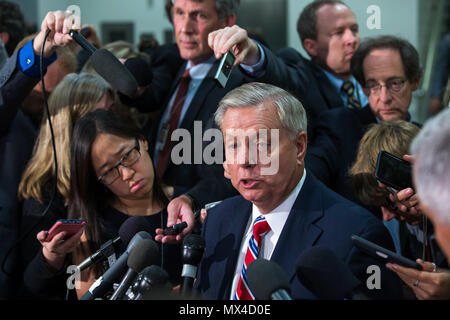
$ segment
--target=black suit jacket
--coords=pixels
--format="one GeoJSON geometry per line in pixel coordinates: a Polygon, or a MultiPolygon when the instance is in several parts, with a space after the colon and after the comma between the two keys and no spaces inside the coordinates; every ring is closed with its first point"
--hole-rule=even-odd
{"type": "MultiPolygon", "coordinates": [[[[20,210],[17,200],[17,188],[25,165],[31,154],[36,134],[36,130],[32,122],[20,108],[22,102],[39,80],[25,75],[18,66],[18,54],[14,53],[6,62],[0,72],[0,185],[0,261],[2,263],[7,252],[17,240],[20,221],[20,210]]],[[[12,297],[17,286],[16,280],[0,270],[0,298],[12,297]]],[[[15,274],[18,256],[17,251],[12,251],[7,260],[6,267],[7,274],[15,274]]]]}
{"type": "Polygon", "coordinates": [[[306,158],[306,165],[314,174],[320,180],[331,189],[345,197],[355,202],[359,202],[350,184],[348,173],[350,167],[356,159],[357,151],[359,144],[369,125],[377,123],[376,118],[372,112],[370,106],[365,107],[357,110],[345,108],[334,109],[326,112],[321,115],[318,120],[315,129],[314,138],[308,147],[306,158]]]}
{"type": "MultiPolygon", "coordinates": [[[[295,263],[299,255],[306,249],[316,245],[330,248],[346,263],[355,276],[359,278],[364,287],[368,278],[367,267],[371,265],[379,265],[381,272],[381,290],[366,290],[368,295],[374,298],[382,299],[401,298],[400,282],[397,276],[385,268],[383,264],[363,253],[352,245],[351,236],[355,234],[367,239],[392,250],[394,246],[390,234],[382,223],[365,210],[328,189],[309,172],[307,172],[306,180],[294,204],[270,260],[281,266],[289,278],[291,289],[291,294],[294,299],[318,299],[301,284],[296,275],[295,263]]],[[[252,209],[252,204],[241,196],[237,196],[226,200],[209,211],[202,232],[206,245],[205,251],[198,272],[196,286],[205,299],[228,300],[242,240],[252,209]]]]}
{"type": "MultiPolygon", "coordinates": [[[[171,159],[163,176],[163,181],[169,185],[175,186],[175,196],[187,192],[196,200],[198,205],[203,205],[207,203],[217,201],[238,194],[232,186],[228,179],[223,178],[224,173],[222,164],[215,164],[209,165],[205,164],[203,159],[201,164],[194,164],[194,158],[195,150],[194,145],[198,143],[202,143],[202,153],[211,142],[207,141],[203,142],[201,137],[194,133],[194,122],[200,121],[202,133],[211,128],[218,129],[214,122],[214,115],[220,101],[228,92],[244,83],[244,77],[238,68],[234,68],[225,88],[218,87],[214,79],[214,77],[221,60],[216,60],[210,71],[199,87],[179,127],[188,131],[192,139],[190,152],[191,158],[190,163],[183,164],[174,164],[171,159]]],[[[180,67],[179,71],[165,100],[161,105],[166,108],[173,93],[176,89],[186,66],[186,63],[180,67]]],[[[151,131],[150,140],[153,146],[155,145],[159,121],[154,124],[151,131]]],[[[218,145],[223,146],[223,140],[214,142],[218,145]]],[[[164,110],[160,110],[162,115],[164,110]]]]}

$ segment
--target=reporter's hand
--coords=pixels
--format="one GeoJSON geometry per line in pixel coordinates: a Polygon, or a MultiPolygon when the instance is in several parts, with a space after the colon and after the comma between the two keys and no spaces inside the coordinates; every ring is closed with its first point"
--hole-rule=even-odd
{"type": "Polygon", "coordinates": [[[212,48],[217,59],[219,59],[230,49],[236,57],[234,65],[237,65],[241,63],[248,65],[254,65],[260,60],[261,56],[259,49],[256,43],[248,37],[247,31],[236,25],[221,29],[211,32],[208,36],[208,45],[212,48]]]}
{"type": "Polygon", "coordinates": [[[176,224],[183,222],[187,222],[187,227],[183,231],[183,232],[177,235],[163,235],[163,229],[160,228],[156,229],[156,233],[155,240],[164,243],[180,243],[184,237],[188,234],[192,232],[195,223],[194,214],[192,208],[192,204],[191,199],[184,195],[178,197],[171,200],[167,208],[168,214],[168,218],[167,227],[170,227],[176,224]]]}
{"type": "Polygon", "coordinates": [[[425,262],[420,259],[415,260],[422,266],[423,270],[421,271],[411,268],[404,267],[396,264],[387,263],[386,267],[394,272],[412,289],[419,300],[429,300],[433,299],[437,300],[450,299],[450,272],[445,270],[435,269],[433,264],[429,262],[425,262]]]}
{"type": "Polygon", "coordinates": [[[47,39],[44,50],[44,57],[49,59],[58,46],[64,46],[73,41],[69,34],[70,29],[78,30],[80,29],[81,23],[80,17],[74,15],[69,11],[55,11],[53,12],[48,12],[41,25],[41,30],[35,38],[33,42],[33,47],[35,54],[39,55],[41,51],[42,46],[46,32],[50,29],[51,31],[47,39]]]}
{"type": "Polygon", "coordinates": [[[46,232],[42,231],[37,234],[37,240],[41,243],[43,255],[45,259],[47,264],[50,268],[54,270],[58,270],[63,267],[65,258],[67,254],[73,252],[80,243],[81,235],[83,234],[84,228],[82,228],[79,232],[67,239],[63,239],[66,237],[67,233],[63,231],[59,233],[50,241],[45,241],[46,232]]]}
{"type": "MultiPolygon", "coordinates": [[[[383,217],[384,220],[388,221],[394,218],[408,223],[414,225],[421,223],[423,214],[419,206],[420,204],[418,196],[414,192],[413,188],[408,188],[401,190],[394,194],[390,193],[388,198],[393,205],[393,207],[382,207],[383,217]]],[[[414,163],[414,157],[409,155],[404,155],[402,158],[412,164],[414,163]]],[[[387,188],[387,186],[379,182],[378,185],[383,188],[387,188]]]]}

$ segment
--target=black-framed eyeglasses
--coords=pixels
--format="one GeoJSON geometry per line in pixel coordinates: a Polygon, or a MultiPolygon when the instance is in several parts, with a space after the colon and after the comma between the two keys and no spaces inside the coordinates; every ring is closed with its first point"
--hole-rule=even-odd
{"type": "Polygon", "coordinates": [[[396,79],[391,79],[387,81],[385,85],[381,85],[381,84],[375,81],[371,81],[367,83],[366,82],[365,90],[371,94],[372,94],[376,95],[380,93],[382,87],[386,87],[389,91],[395,92],[399,92],[403,87],[406,81],[405,79],[395,78],[396,79]]]}
{"type": "Polygon", "coordinates": [[[109,185],[116,181],[120,176],[119,165],[127,168],[131,168],[139,160],[141,155],[140,150],[140,146],[139,141],[136,137],[135,142],[135,146],[123,156],[119,162],[113,167],[106,171],[103,175],[98,177],[98,181],[105,185],[109,185]]]}

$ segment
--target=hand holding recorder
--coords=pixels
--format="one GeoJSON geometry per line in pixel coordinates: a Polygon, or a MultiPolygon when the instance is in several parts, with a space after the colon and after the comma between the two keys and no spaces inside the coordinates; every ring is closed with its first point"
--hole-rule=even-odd
{"type": "Polygon", "coordinates": [[[208,37],[208,45],[212,48],[217,59],[219,59],[230,50],[236,58],[233,65],[243,64],[250,65],[254,65],[260,60],[261,56],[259,49],[256,43],[248,37],[247,31],[236,25],[220,29],[210,33],[208,37]]]}

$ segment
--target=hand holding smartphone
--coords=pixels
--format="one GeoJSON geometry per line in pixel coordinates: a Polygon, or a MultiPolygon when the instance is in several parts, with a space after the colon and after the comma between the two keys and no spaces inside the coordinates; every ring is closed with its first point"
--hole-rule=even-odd
{"type": "Polygon", "coordinates": [[[413,268],[418,270],[422,270],[422,267],[417,262],[404,257],[394,252],[384,248],[372,242],[353,234],[351,238],[354,245],[359,249],[378,260],[385,263],[389,262],[401,265],[409,268],[413,268]]]}
{"type": "Polygon", "coordinates": [[[380,151],[378,156],[377,163],[375,171],[375,176],[378,181],[384,184],[388,187],[388,191],[392,193],[396,193],[401,190],[413,187],[412,176],[412,168],[410,163],[391,154],[385,151],[380,151]]]}
{"type": "Polygon", "coordinates": [[[77,219],[61,219],[56,221],[54,225],[46,232],[46,236],[45,241],[50,241],[58,234],[62,232],[66,232],[66,238],[69,238],[80,231],[85,226],[86,222],[85,220],[77,219]]]}

